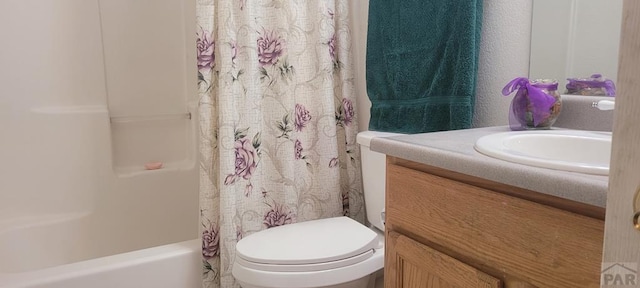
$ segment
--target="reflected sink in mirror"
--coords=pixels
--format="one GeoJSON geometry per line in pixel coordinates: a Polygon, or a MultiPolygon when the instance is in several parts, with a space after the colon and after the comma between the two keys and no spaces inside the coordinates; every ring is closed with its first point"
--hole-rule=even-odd
{"type": "Polygon", "coordinates": [[[611,149],[611,132],[601,132],[574,130],[547,130],[545,131],[515,131],[491,134],[480,138],[475,144],[475,148],[478,152],[494,158],[527,165],[545,168],[600,175],[608,175],[611,149]]]}

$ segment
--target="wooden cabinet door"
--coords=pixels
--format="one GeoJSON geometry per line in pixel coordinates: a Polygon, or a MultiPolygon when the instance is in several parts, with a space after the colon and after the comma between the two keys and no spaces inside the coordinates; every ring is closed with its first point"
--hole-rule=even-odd
{"type": "Polygon", "coordinates": [[[502,287],[501,281],[451,257],[393,231],[389,231],[386,248],[388,247],[385,257],[388,260],[385,266],[385,287],[408,288],[450,288],[459,287],[463,288],[482,287],[487,288],[502,287]]]}

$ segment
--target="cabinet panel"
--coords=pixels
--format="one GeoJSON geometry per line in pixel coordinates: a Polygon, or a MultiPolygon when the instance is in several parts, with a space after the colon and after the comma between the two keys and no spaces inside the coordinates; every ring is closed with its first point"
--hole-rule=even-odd
{"type": "Polygon", "coordinates": [[[528,284],[539,287],[574,287],[578,288],[599,287],[600,266],[604,221],[584,216],[440,177],[389,163],[387,171],[386,226],[388,231],[400,233],[447,254],[464,263],[500,278],[505,283],[505,287],[516,287],[510,283],[528,284]]]}
{"type": "Polygon", "coordinates": [[[389,236],[393,245],[391,257],[395,257],[395,275],[391,277],[385,276],[389,278],[391,287],[414,288],[444,288],[467,287],[481,287],[485,288],[502,287],[501,281],[455,259],[417,242],[409,238],[394,232],[390,232],[389,236]]]}

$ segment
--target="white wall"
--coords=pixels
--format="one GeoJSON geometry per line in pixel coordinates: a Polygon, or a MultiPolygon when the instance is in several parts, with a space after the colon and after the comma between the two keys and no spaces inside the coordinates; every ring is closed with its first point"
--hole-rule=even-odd
{"type": "Polygon", "coordinates": [[[366,72],[365,68],[366,60],[366,47],[368,19],[368,6],[369,0],[361,0],[357,1],[348,1],[350,6],[352,31],[352,53],[354,66],[355,88],[357,103],[358,127],[360,131],[364,131],[368,130],[368,125],[370,117],[370,111],[371,103],[366,93],[366,72]]]}
{"type": "MultiPolygon", "coordinates": [[[[511,98],[502,96],[501,91],[508,81],[519,76],[528,76],[529,66],[530,36],[532,0],[485,0],[477,90],[476,106],[473,123],[474,127],[505,125],[509,122],[507,113],[511,98]]],[[[368,13],[368,0],[348,1],[351,7],[353,40],[353,52],[355,68],[355,90],[358,102],[358,124],[361,131],[367,130],[370,116],[370,102],[366,94],[365,69],[366,43],[366,37],[368,13]]]]}
{"type": "Polygon", "coordinates": [[[508,111],[512,96],[503,96],[501,92],[504,86],[515,77],[529,77],[530,39],[532,0],[484,0],[484,9],[482,34],[475,108],[473,127],[483,127],[503,125],[508,125],[508,111]]]}

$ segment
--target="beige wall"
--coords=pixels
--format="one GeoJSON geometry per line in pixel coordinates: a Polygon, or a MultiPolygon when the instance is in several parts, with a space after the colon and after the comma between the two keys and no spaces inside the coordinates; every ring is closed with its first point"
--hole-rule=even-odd
{"type": "MultiPolygon", "coordinates": [[[[506,125],[508,121],[507,112],[510,101],[510,97],[503,97],[500,93],[503,86],[514,77],[523,76],[528,76],[529,66],[529,55],[532,0],[485,0],[484,7],[483,27],[476,101],[476,106],[474,118],[474,127],[480,127],[506,125]]],[[[366,94],[365,69],[366,39],[368,12],[368,0],[350,1],[352,20],[353,42],[353,53],[355,68],[355,91],[357,95],[359,116],[358,122],[360,131],[367,130],[370,116],[369,109],[371,104],[366,94]]]]}
{"type": "Polygon", "coordinates": [[[369,0],[361,0],[359,1],[349,1],[351,15],[352,35],[352,46],[355,80],[355,91],[357,98],[358,125],[360,131],[364,131],[368,130],[368,124],[370,117],[370,113],[369,111],[371,104],[366,94],[365,69],[366,43],[368,11],[368,6],[369,0]]]}

